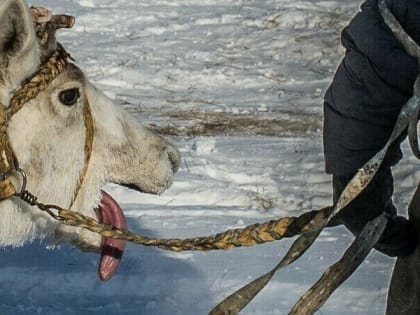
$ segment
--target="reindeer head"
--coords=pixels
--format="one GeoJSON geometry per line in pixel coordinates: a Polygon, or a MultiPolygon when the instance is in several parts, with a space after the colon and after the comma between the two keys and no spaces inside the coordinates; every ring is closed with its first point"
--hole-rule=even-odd
{"type": "MultiPolygon", "coordinates": [[[[91,85],[77,66],[70,62],[44,91],[23,106],[10,120],[7,132],[11,146],[22,169],[27,173],[27,188],[46,203],[55,203],[116,226],[126,227],[125,218],[118,204],[101,189],[108,181],[131,187],[142,192],[159,194],[171,185],[173,173],[177,170],[180,158],[177,149],[161,137],[131,118],[109,99],[91,85]],[[93,134],[88,164],[85,149],[89,131],[86,127],[86,107],[90,109],[93,134]]],[[[29,9],[23,0],[3,0],[0,4],[0,103],[7,106],[14,93],[56,49],[55,29],[72,25],[71,17],[49,15],[47,11],[29,9]]],[[[92,251],[102,251],[99,272],[101,279],[106,280],[114,273],[125,245],[121,240],[104,240],[88,231],[63,226],[33,208],[12,198],[0,202],[0,246],[17,246],[37,238],[51,239],[55,243],[73,243],[83,250],[92,251]]],[[[14,175],[11,179],[18,188],[21,183],[19,176],[14,175]]]]}

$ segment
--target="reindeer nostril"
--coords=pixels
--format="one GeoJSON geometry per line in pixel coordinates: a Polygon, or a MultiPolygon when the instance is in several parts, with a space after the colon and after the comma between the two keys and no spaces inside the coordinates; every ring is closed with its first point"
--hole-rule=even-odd
{"type": "Polygon", "coordinates": [[[180,162],[180,154],[178,150],[175,147],[169,146],[166,148],[166,152],[170,161],[172,165],[172,169],[174,173],[178,170],[180,162]]]}

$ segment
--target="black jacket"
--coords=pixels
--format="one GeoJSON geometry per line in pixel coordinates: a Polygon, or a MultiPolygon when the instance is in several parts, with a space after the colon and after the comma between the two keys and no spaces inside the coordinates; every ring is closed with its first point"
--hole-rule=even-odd
{"type": "MultiPolygon", "coordinates": [[[[346,50],[345,55],[336,72],[333,80],[325,95],[324,110],[324,150],[327,173],[342,175],[352,174],[382,148],[389,137],[396,119],[401,108],[412,95],[413,84],[419,72],[417,59],[408,55],[389,29],[384,23],[377,7],[377,0],[367,0],[362,6],[360,11],[342,32],[341,37],[342,43],[346,50]]],[[[386,3],[408,34],[418,43],[420,43],[420,0],[391,0],[386,3]]],[[[391,152],[393,164],[397,162],[401,156],[399,146],[391,152]]]]}

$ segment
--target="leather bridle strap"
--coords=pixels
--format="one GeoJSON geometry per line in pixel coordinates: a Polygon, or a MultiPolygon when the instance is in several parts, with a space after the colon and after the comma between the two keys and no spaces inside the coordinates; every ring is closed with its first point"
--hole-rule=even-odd
{"type": "MultiPolygon", "coordinates": [[[[16,158],[10,144],[7,132],[8,125],[12,117],[29,101],[37,96],[41,92],[45,90],[54,78],[58,76],[67,64],[67,59],[69,56],[62,47],[61,45],[58,45],[56,50],[51,56],[47,62],[41,66],[37,72],[18,90],[14,94],[9,103],[9,106],[0,105],[0,179],[9,182],[8,177],[17,170],[18,167],[16,158]]],[[[11,192],[5,193],[0,192],[0,199],[4,199],[10,197],[11,192]]]]}
{"type": "Polygon", "coordinates": [[[87,99],[86,99],[83,110],[83,115],[86,135],[85,133],[85,146],[84,150],[85,154],[85,158],[84,165],[79,176],[79,179],[70,204],[69,209],[74,205],[83,183],[86,176],[90,160],[93,148],[94,130],[94,126],[93,119],[89,103],[87,99]]]}
{"type": "MultiPolygon", "coordinates": [[[[65,50],[61,44],[57,43],[57,47],[49,59],[43,64],[39,68],[36,72],[20,89],[16,91],[11,99],[8,108],[0,104],[0,201],[9,198],[16,194],[16,190],[9,178],[18,171],[23,172],[19,167],[17,158],[11,146],[7,132],[7,128],[10,121],[13,116],[22,109],[25,104],[36,97],[47,88],[50,84],[66,67],[71,56],[65,50]]],[[[80,174],[71,202],[71,207],[76,199],[86,175],[93,145],[94,126],[90,106],[86,99],[83,110],[84,118],[84,123],[86,131],[85,142],[85,162],[80,174]]],[[[22,191],[27,187],[22,187],[22,191]]]]}

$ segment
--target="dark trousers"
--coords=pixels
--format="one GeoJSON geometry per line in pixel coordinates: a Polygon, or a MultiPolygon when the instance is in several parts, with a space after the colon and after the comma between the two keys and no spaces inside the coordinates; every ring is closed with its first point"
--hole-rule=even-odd
{"type": "MultiPolygon", "coordinates": [[[[388,223],[383,234],[374,248],[389,256],[395,257],[396,256],[402,257],[410,255],[414,250],[417,245],[418,235],[413,223],[404,217],[397,215],[397,211],[392,201],[393,187],[393,178],[390,167],[385,164],[377,173],[365,190],[357,197],[337,215],[337,220],[345,225],[354,235],[358,235],[361,231],[366,223],[380,214],[384,211],[389,215],[388,219],[388,223]]],[[[352,178],[354,173],[347,176],[333,175],[333,199],[334,205],[347,184],[352,178]]]]}

